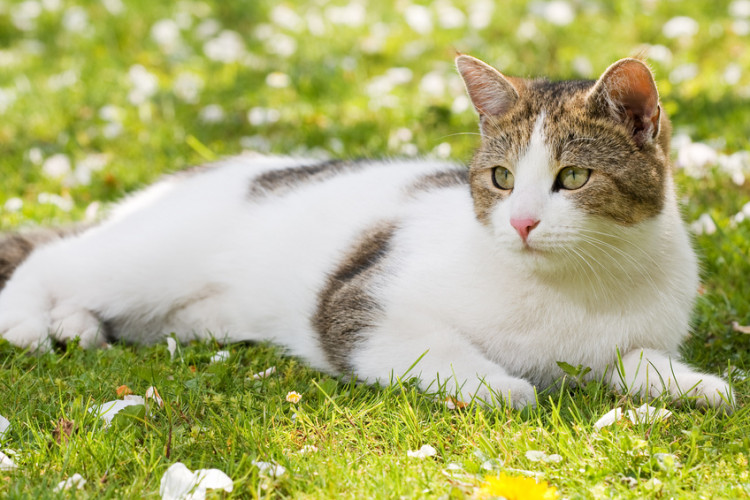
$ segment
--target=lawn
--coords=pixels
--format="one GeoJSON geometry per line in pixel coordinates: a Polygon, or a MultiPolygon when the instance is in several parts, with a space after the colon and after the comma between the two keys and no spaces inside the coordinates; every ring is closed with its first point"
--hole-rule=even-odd
{"type": "Polygon", "coordinates": [[[559,0],[545,1],[440,0],[433,2],[219,0],[163,2],[140,0],[0,0],[0,230],[96,219],[110,203],[167,173],[245,150],[326,157],[422,156],[468,160],[477,142],[476,119],[452,64],[457,51],[477,56],[513,76],[547,75],[554,79],[595,78],[614,60],[638,53],[647,54],[675,130],[674,155],[685,218],[694,227],[703,270],[703,287],[694,315],[694,333],[684,347],[684,358],[707,372],[732,375],[738,404],[733,416],[653,400],[652,406],[673,411],[667,419],[623,420],[598,430],[593,424],[611,409],[635,410],[644,402],[619,397],[597,382],[542,394],[537,409],[518,411],[462,405],[417,391],[413,380],[396,378],[390,387],[362,386],[310,370],[272,346],[189,344],[171,354],[166,343],[148,348],[122,345],[90,352],[72,344],[44,356],[29,356],[0,339],[0,413],[11,425],[0,433],[0,497],[158,498],[162,475],[177,461],[192,469],[218,468],[232,478],[233,491],[209,490],[209,495],[268,498],[468,498],[499,494],[525,477],[543,481],[565,498],[745,498],[750,496],[749,455],[750,336],[739,329],[750,321],[750,1],[559,0]],[[107,426],[95,409],[129,391],[142,396],[153,385],[162,398],[127,408],[107,426]],[[87,482],[79,489],[55,491],[57,484],[78,474],[87,482]]]}

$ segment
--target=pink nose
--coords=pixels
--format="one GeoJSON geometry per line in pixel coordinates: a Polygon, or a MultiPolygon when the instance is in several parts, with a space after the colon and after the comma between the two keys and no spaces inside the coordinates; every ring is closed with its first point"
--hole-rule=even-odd
{"type": "Polygon", "coordinates": [[[511,218],[510,223],[516,230],[521,237],[524,243],[526,243],[529,234],[533,229],[537,227],[540,221],[535,219],[527,218],[523,218],[517,219],[511,218]]]}

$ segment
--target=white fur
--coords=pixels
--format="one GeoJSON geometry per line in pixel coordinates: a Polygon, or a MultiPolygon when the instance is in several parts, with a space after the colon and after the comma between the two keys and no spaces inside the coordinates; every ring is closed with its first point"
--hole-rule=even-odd
{"type": "Polygon", "coordinates": [[[352,363],[360,380],[381,381],[404,374],[423,355],[411,374],[421,376],[423,388],[445,384],[448,389],[490,400],[491,389],[517,406],[535,403],[535,387],[547,387],[562,375],[556,361],[592,367],[592,376],[606,378],[618,390],[654,396],[666,390],[675,397],[684,390],[716,407],[732,395],[724,381],[696,373],[674,360],[676,378],[661,387],[637,368],[641,350],[654,369],[664,371],[686,335],[697,279],[695,259],[672,194],[661,215],[628,229],[585,216],[547,187],[554,181],[540,121],[516,175],[517,190],[492,213],[490,229],[477,222],[467,188],[434,189],[409,197],[404,188],[423,174],[452,167],[437,162],[398,162],[354,171],[277,198],[252,201],[247,195],[251,178],[262,171],[305,163],[299,159],[238,157],[217,168],[189,178],[169,178],[123,204],[107,222],[80,235],[37,249],[19,268],[0,295],[0,331],[12,344],[43,349],[51,336],[64,339],[79,335],[84,346],[101,342],[98,318],[112,318],[131,340],[153,343],[172,331],[184,340],[212,335],[224,341],[271,340],[320,369],[332,371],[311,323],[320,290],[361,230],[381,220],[399,220],[387,263],[391,274],[374,292],[386,315],[353,354],[352,363]],[[524,245],[508,220],[515,215],[532,215],[541,222],[524,245]],[[624,375],[614,376],[617,350],[623,354],[624,375]]]}

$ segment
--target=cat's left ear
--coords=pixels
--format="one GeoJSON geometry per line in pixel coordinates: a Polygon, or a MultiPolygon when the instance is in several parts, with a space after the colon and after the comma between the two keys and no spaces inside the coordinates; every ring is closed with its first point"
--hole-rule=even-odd
{"type": "Polygon", "coordinates": [[[627,58],[619,61],[610,66],[595,84],[588,96],[589,108],[596,112],[602,112],[624,125],[631,133],[634,140],[639,147],[654,141],[659,132],[660,116],[659,96],[653,76],[647,65],[642,60],[627,58]]]}

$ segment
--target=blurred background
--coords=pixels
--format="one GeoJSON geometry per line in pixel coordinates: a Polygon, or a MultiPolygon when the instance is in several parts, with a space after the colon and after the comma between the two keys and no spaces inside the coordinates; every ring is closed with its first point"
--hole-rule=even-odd
{"type": "Polygon", "coordinates": [[[552,0],[548,1],[436,0],[311,0],[307,1],[231,0],[162,2],[150,0],[0,0],[0,229],[95,218],[105,204],[169,172],[246,150],[284,154],[343,157],[356,156],[424,156],[467,161],[478,140],[476,118],[452,64],[457,50],[481,58],[509,75],[594,79],[617,59],[637,54],[647,56],[654,71],[663,103],[675,126],[674,153],[686,217],[696,233],[704,261],[705,283],[696,326],[701,332],[691,355],[701,359],[703,346],[719,344],[727,354],[741,359],[747,352],[747,339],[732,329],[731,322],[750,323],[750,248],[750,115],[750,0],[699,2],[683,0],[552,0]]]}

